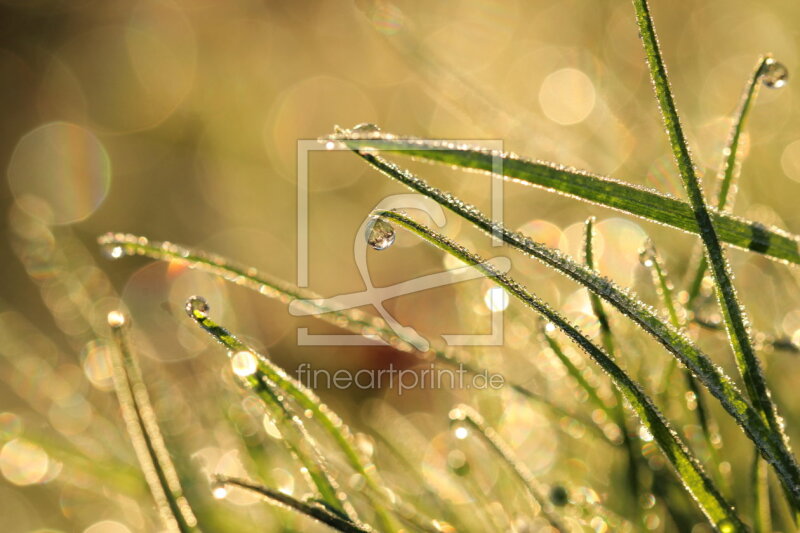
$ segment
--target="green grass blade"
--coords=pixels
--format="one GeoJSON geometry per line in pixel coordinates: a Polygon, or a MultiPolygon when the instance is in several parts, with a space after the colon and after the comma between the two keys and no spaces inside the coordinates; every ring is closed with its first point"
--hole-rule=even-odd
{"type": "Polygon", "coordinates": [[[745,531],[745,527],[732,508],[725,500],[705,473],[697,460],[683,443],[646,394],[606,353],[587,338],[563,317],[524,287],[496,270],[473,253],[401,213],[390,211],[377,211],[376,215],[395,223],[465,263],[478,269],[498,285],[555,325],[590,356],[612,379],[639,417],[642,423],[650,432],[676,471],[679,478],[713,526],[722,531],[745,531]]]}
{"type": "Polygon", "coordinates": [[[170,531],[177,531],[181,533],[198,531],[195,517],[183,494],[178,477],[167,450],[137,364],[131,351],[130,344],[127,338],[127,325],[129,321],[119,311],[114,311],[109,314],[108,321],[119,352],[112,355],[113,381],[125,424],[144,475],[166,528],[170,531]]]}
{"type": "Polygon", "coordinates": [[[194,296],[187,301],[186,312],[200,327],[227,348],[235,376],[247,389],[251,390],[261,399],[271,418],[283,436],[281,440],[303,467],[302,471],[312,487],[316,487],[320,497],[329,507],[348,519],[355,517],[353,508],[328,471],[323,457],[316,443],[283,395],[280,386],[271,379],[276,372],[284,377],[284,383],[288,378],[283,370],[277,368],[262,355],[258,353],[208,317],[209,306],[203,298],[194,296]]]}
{"type": "Polygon", "coordinates": [[[753,488],[754,526],[755,533],[769,533],[773,532],[769,497],[768,474],[767,466],[763,459],[757,454],[754,454],[751,472],[751,483],[753,488]]]}
{"type": "Polygon", "coordinates": [[[737,365],[751,400],[756,408],[766,420],[772,430],[788,444],[776,407],[772,399],[751,340],[748,322],[732,281],[732,274],[703,195],[677,111],[658,43],[647,0],[633,0],[636,16],[658,102],[668,134],[671,147],[696,221],[716,287],[717,296],[737,365]]]}
{"type": "Polygon", "coordinates": [[[337,531],[348,533],[367,533],[374,531],[367,526],[347,520],[318,504],[311,504],[292,497],[284,493],[246,480],[224,476],[216,476],[216,483],[222,486],[233,486],[259,494],[272,503],[281,507],[290,509],[319,522],[337,531]]]}
{"type": "MultiPolygon", "coordinates": [[[[741,136],[744,130],[751,107],[756,98],[765,67],[772,61],[771,56],[761,56],[751,76],[746,83],[741,100],[732,125],[730,133],[723,152],[723,160],[718,175],[719,185],[716,208],[721,212],[730,211],[730,206],[733,202],[735,196],[731,192],[732,185],[738,174],[738,152],[741,136]]],[[[688,304],[689,308],[699,294],[702,281],[707,268],[706,256],[702,254],[695,274],[690,284],[688,304]]]]}
{"type": "MultiPolygon", "coordinates": [[[[380,137],[345,135],[339,133],[330,138],[340,141],[353,150],[374,150],[380,152],[390,152],[425,160],[490,173],[497,169],[505,178],[515,182],[534,186],[633,215],[694,234],[700,233],[690,205],[683,201],[655,191],[568,167],[544,162],[528,160],[512,155],[459,145],[445,144],[441,142],[399,137],[389,134],[380,137]]],[[[800,264],[800,237],[775,227],[770,227],[710,209],[710,214],[723,242],[742,249],[754,251],[776,260],[800,264]]]]}
{"type": "MultiPolygon", "coordinates": [[[[483,371],[455,353],[431,347],[429,352],[417,352],[412,344],[394,332],[382,318],[369,316],[358,310],[334,310],[321,305],[322,298],[314,292],[300,288],[288,282],[263,273],[254,268],[240,265],[216,254],[210,254],[168,242],[152,241],[142,236],[118,233],[108,233],[98,238],[98,242],[105,253],[112,258],[140,255],[206,272],[284,303],[300,299],[304,301],[304,305],[315,309],[314,317],[356,334],[376,338],[400,351],[409,353],[427,361],[431,355],[437,362],[455,368],[462,368],[473,375],[483,371]]],[[[607,441],[607,437],[592,421],[568,412],[520,384],[507,380],[506,384],[519,394],[551,411],[559,417],[565,417],[575,421],[599,438],[607,441]]]]}
{"type": "MultiPolygon", "coordinates": [[[[639,510],[638,500],[640,492],[640,487],[638,460],[641,455],[631,437],[626,418],[625,408],[621,392],[615,387],[614,392],[617,403],[617,409],[611,419],[616,421],[621,431],[624,446],[627,452],[628,466],[627,476],[629,488],[637,515],[639,510]]],[[[590,304],[599,324],[602,344],[609,356],[614,358],[616,353],[614,339],[609,320],[600,298],[596,293],[589,291],[590,304]]],[[[589,269],[595,270],[594,251],[593,241],[595,217],[591,217],[585,221],[584,244],[584,262],[589,269]]]]}
{"type": "MultiPolygon", "coordinates": [[[[640,253],[640,263],[650,271],[658,293],[667,310],[670,322],[675,328],[681,331],[684,327],[684,321],[679,313],[674,297],[674,287],[670,280],[669,275],[653,242],[649,238],[640,253]]],[[[717,468],[720,462],[715,442],[722,443],[721,438],[708,408],[700,386],[688,370],[684,369],[683,373],[687,388],[694,396],[696,404],[695,412],[704,437],[705,443],[715,467],[714,472],[719,473],[717,468]]],[[[677,360],[673,359],[664,373],[658,391],[667,392],[671,387],[671,378],[676,367],[677,360]]],[[[723,488],[728,488],[721,475],[716,475],[717,480],[723,488]]]]}
{"type": "Polygon", "coordinates": [[[560,532],[565,533],[569,530],[561,522],[554,507],[545,495],[546,489],[533,475],[523,463],[518,460],[510,447],[493,428],[489,427],[479,413],[467,405],[461,404],[451,410],[449,415],[452,423],[462,422],[470,425],[510,469],[522,484],[541,510],[542,514],[549,523],[560,532]]]}
{"type": "MultiPolygon", "coordinates": [[[[343,453],[348,463],[358,474],[362,475],[369,490],[365,493],[384,531],[394,531],[396,527],[385,506],[376,495],[382,494],[385,486],[373,469],[363,462],[349,428],[338,415],[325,405],[313,391],[289,375],[264,355],[258,358],[258,370],[273,384],[296,402],[301,410],[311,412],[311,418],[321,426],[343,453]]],[[[219,339],[217,330],[212,331],[200,321],[193,308],[188,306],[189,314],[207,331],[219,339]]],[[[235,342],[232,338],[221,342],[230,350],[239,351],[244,344],[235,342]]]]}
{"type": "Polygon", "coordinates": [[[576,262],[563,253],[536,242],[523,234],[512,232],[502,225],[493,222],[477,209],[449,193],[433,188],[424,180],[372,153],[356,152],[363,158],[388,177],[398,180],[413,190],[428,197],[462,217],[489,235],[497,236],[505,243],[543,262],[594,292],[654,337],[671,353],[687,366],[700,381],[736,421],[776,471],[784,487],[791,493],[794,502],[800,502],[800,468],[783,439],[770,428],[739,391],[731,379],[684,335],[674,327],[666,323],[629,290],[620,288],[610,280],[576,262]]]}

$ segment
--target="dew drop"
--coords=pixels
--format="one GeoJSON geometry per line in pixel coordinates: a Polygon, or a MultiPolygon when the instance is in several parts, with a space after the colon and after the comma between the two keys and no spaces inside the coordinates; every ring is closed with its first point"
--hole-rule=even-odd
{"type": "Polygon", "coordinates": [[[469,430],[467,426],[463,424],[457,424],[454,429],[454,434],[457,439],[462,440],[467,438],[469,434],[469,430]]]}
{"type": "Polygon", "coordinates": [[[391,246],[395,241],[395,231],[393,226],[386,221],[380,218],[374,217],[367,224],[365,232],[366,241],[374,250],[383,250],[391,246]]]}
{"type": "Polygon", "coordinates": [[[107,318],[108,323],[110,327],[115,328],[122,327],[125,323],[125,317],[123,313],[119,311],[115,310],[108,313],[107,318]]]}
{"type": "Polygon", "coordinates": [[[185,309],[188,315],[192,318],[206,318],[210,308],[207,302],[203,297],[197,296],[192,296],[186,301],[185,309]]]}
{"type": "Polygon", "coordinates": [[[124,250],[122,246],[114,244],[108,245],[103,245],[101,249],[102,254],[106,257],[110,259],[117,259],[121,258],[124,254],[124,250]]]}
{"type": "Polygon", "coordinates": [[[509,296],[505,289],[501,287],[491,287],[486,292],[484,296],[484,303],[489,310],[493,312],[500,312],[505,310],[509,304],[509,296]]]}
{"type": "Polygon", "coordinates": [[[771,58],[766,60],[762,76],[762,81],[766,87],[776,89],[785,86],[788,82],[788,69],[781,63],[771,58]]]}
{"type": "Polygon", "coordinates": [[[253,375],[257,369],[257,361],[252,352],[244,350],[235,353],[231,358],[231,364],[233,372],[238,376],[245,377],[253,375]]]}
{"type": "Polygon", "coordinates": [[[380,133],[380,129],[377,125],[370,123],[360,123],[352,128],[352,132],[360,135],[371,134],[376,134],[380,133]]]}
{"type": "Polygon", "coordinates": [[[211,491],[214,498],[220,500],[226,498],[228,494],[228,490],[224,483],[218,481],[214,481],[211,486],[211,491]]]}
{"type": "Polygon", "coordinates": [[[649,238],[645,243],[643,247],[639,252],[639,260],[642,265],[647,268],[650,268],[654,266],[656,259],[656,251],[654,245],[649,238]]]}

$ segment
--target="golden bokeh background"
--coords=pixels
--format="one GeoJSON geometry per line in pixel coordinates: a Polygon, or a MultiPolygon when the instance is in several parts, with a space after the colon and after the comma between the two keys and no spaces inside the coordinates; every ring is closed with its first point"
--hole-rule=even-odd
{"type": "MultiPolygon", "coordinates": [[[[235,389],[218,398],[222,354],[185,316],[182,303],[192,294],[204,294],[219,318],[291,371],[303,360],[328,369],[417,364],[387,348],[297,346],[297,327],[331,335],[338,331],[308,318],[291,318],[284,305],[196,272],[139,258],[108,261],[94,241],[107,231],[128,232],[216,252],[293,282],[297,280],[297,143],[366,121],[396,134],[504,143],[504,149],[528,157],[567,164],[683,197],[653,95],[630,3],[604,0],[327,1],[185,0],[0,0],[0,152],[2,215],[0,231],[0,431],[7,439],[31,430],[56,447],[63,441],[100,462],[110,456],[135,464],[116,416],[104,351],[110,347],[101,334],[107,312],[121,305],[130,313],[152,394],[178,448],[217,465],[235,461],[231,436],[221,428],[223,399],[246,409],[235,389]],[[39,376],[27,386],[21,376],[39,376]],[[112,451],[97,443],[107,437],[112,451]]],[[[761,90],[744,137],[742,175],[734,212],[744,217],[800,232],[800,85],[791,80],[800,59],[800,5],[791,1],[654,0],[652,7],[679,106],[709,197],[740,91],[761,54],[770,52],[790,70],[790,83],[785,88],[761,90]]],[[[585,218],[597,215],[599,270],[654,304],[658,301],[637,251],[652,236],[677,287],[683,288],[696,250],[691,236],[551,193],[508,183],[504,187],[504,222],[578,258],[585,218]]],[[[14,438],[0,452],[0,521],[8,533],[48,532],[121,533],[151,530],[152,524],[130,498],[64,483],[57,452],[14,438]]],[[[323,296],[364,290],[352,252],[359,226],[384,196],[408,192],[347,152],[318,150],[309,153],[309,287],[323,296]]],[[[560,448],[553,429],[559,422],[507,395],[477,400],[536,473],[614,494],[614,462],[597,466],[580,434],[560,448]]],[[[464,391],[413,391],[403,396],[381,391],[319,391],[355,427],[368,431],[372,419],[414,429],[408,445],[427,471],[441,468],[449,407],[469,397],[464,391]]],[[[579,410],[584,400],[534,334],[538,320],[513,301],[505,315],[505,346],[472,348],[471,355],[562,405],[579,410]]],[[[757,330],[773,337],[800,340],[800,302],[796,270],[738,250],[730,252],[739,290],[757,330]]],[[[434,339],[443,334],[489,332],[488,282],[474,281],[392,299],[385,305],[399,321],[434,339]]],[[[584,291],[538,263],[499,247],[451,215],[443,231],[463,244],[513,260],[513,274],[593,335],[598,331],[584,291]]],[[[451,266],[439,252],[400,232],[395,247],[368,255],[373,284],[383,287],[451,266]]],[[[489,177],[395,157],[434,184],[486,210],[491,205],[489,177]]],[[[766,370],[794,441],[798,443],[797,354],[764,349],[766,370]]],[[[649,386],[667,362],[665,351],[614,315],[626,364],[649,386]]],[[[736,374],[721,334],[695,329],[691,334],[732,375],[736,374]]],[[[723,427],[728,468],[750,457],[746,442],[731,425],[723,427]]],[[[241,512],[278,527],[275,517],[241,497],[241,512]]],[[[279,485],[302,482],[285,464],[268,470],[279,485]]],[[[746,495],[746,472],[741,472],[732,492],[746,495]]],[[[653,530],[671,530],[654,512],[653,530]]],[[[463,493],[452,493],[454,505],[467,505],[463,493]]]]}

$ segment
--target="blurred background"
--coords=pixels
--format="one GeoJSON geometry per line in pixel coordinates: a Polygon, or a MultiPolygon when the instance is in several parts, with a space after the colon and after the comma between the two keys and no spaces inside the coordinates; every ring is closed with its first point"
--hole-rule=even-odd
{"type": "MultiPolygon", "coordinates": [[[[135,477],[135,461],[118,416],[105,360],[107,311],[122,307],[130,314],[144,372],[174,455],[182,455],[186,470],[253,472],[230,423],[253,413],[223,372],[225,354],[185,317],[182,304],[190,294],[205,295],[218,319],[263,350],[290,372],[302,361],[326,368],[412,367],[420,362],[385,347],[298,347],[297,327],[321,334],[341,333],[317,320],[290,317],[284,305],[186,268],[135,257],[109,262],[94,242],[105,231],[127,232],[216,252],[292,282],[297,282],[297,143],[363,122],[376,123],[386,132],[423,137],[497,142],[523,156],[566,164],[683,197],[648,79],[630,2],[588,0],[345,1],[165,0],[0,0],[0,206],[0,432],[7,443],[0,452],[0,515],[6,532],[120,533],[158,529],[135,477]],[[62,451],[102,464],[128,464],[98,485],[62,451]]],[[[470,401],[485,413],[538,476],[599,495],[621,514],[629,503],[614,494],[624,456],[596,465],[588,435],[507,391],[492,395],[451,391],[317,391],[378,449],[375,426],[401,445],[455,507],[474,505],[474,498],[444,479],[450,446],[446,412],[457,401],[470,401]]],[[[682,116],[710,194],[733,112],[760,54],[770,52],[794,74],[798,61],[800,4],[787,0],[773,2],[654,0],[652,8],[682,116]]],[[[505,223],[578,258],[585,218],[597,215],[599,270],[657,304],[649,273],[639,262],[638,249],[652,236],[678,289],[683,289],[696,251],[693,237],[578,201],[511,183],[504,185],[505,223]]],[[[347,152],[314,151],[309,154],[309,288],[326,296],[364,290],[351,250],[363,220],[385,195],[408,192],[347,152]]],[[[735,214],[800,232],[800,85],[790,82],[784,89],[760,91],[740,153],[744,158],[735,214]]],[[[571,412],[591,413],[579,391],[537,336],[537,318],[513,301],[505,314],[505,345],[469,349],[470,355],[571,412]]],[[[756,329],[771,337],[800,339],[800,304],[796,270],[738,250],[730,252],[740,292],[756,329]]],[[[490,332],[489,283],[479,280],[392,299],[385,304],[396,319],[434,340],[443,334],[490,332]]],[[[546,268],[506,249],[490,247],[490,240],[451,215],[442,232],[488,256],[509,255],[516,277],[592,334],[598,333],[585,291],[546,268]]],[[[371,279],[378,287],[450,267],[441,253],[401,232],[394,247],[369,254],[371,279]]],[[[404,166],[483,209],[489,209],[489,177],[396,157],[404,166]]],[[[669,357],[613,313],[623,360],[646,385],[654,383],[669,357]]],[[[798,377],[795,353],[764,348],[765,367],[795,443],[800,405],[790,387],[798,377]]],[[[730,424],[723,425],[723,476],[730,476],[733,495],[747,502],[747,468],[731,473],[731,465],[751,457],[750,447],[730,424]]],[[[242,496],[219,504],[267,529],[314,528],[242,496]]],[[[303,493],[302,480],[280,454],[259,465],[261,477],[303,493]]],[[[692,335],[733,376],[736,371],[720,334],[693,328],[692,335]]],[[[659,503],[649,505],[649,530],[676,528],[659,503]]],[[[493,510],[498,482],[491,472],[479,480],[493,510]]],[[[415,491],[401,467],[388,476],[412,499],[415,491]]],[[[586,368],[610,399],[602,373],[586,368]]],[[[653,468],[664,468],[659,454],[652,453],[653,468]]],[[[511,495],[509,507],[524,507],[511,495]]]]}

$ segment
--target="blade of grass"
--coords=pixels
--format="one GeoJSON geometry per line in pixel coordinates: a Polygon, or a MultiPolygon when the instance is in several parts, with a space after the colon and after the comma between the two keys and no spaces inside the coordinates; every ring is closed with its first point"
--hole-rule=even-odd
{"type": "MultiPolygon", "coordinates": [[[[670,323],[676,330],[683,330],[685,325],[674,299],[674,287],[669,279],[669,275],[653,242],[649,238],[640,252],[640,263],[650,271],[658,293],[667,310],[670,323]]],[[[687,369],[682,369],[687,388],[694,396],[696,405],[695,410],[714,468],[715,476],[723,490],[728,490],[727,484],[717,468],[720,461],[716,443],[721,443],[721,437],[715,427],[716,425],[712,419],[700,386],[692,375],[687,369]]],[[[666,393],[671,387],[671,378],[677,365],[677,360],[673,359],[665,371],[657,390],[666,393]]]]}
{"type": "Polygon", "coordinates": [[[345,519],[319,504],[312,504],[301,501],[284,493],[246,480],[224,476],[216,476],[216,482],[223,486],[233,486],[259,494],[275,505],[290,509],[321,523],[337,531],[348,533],[368,533],[374,531],[367,526],[355,523],[345,519]]]}
{"type": "MultiPolygon", "coordinates": [[[[639,478],[638,459],[641,454],[632,439],[626,418],[625,408],[620,390],[614,387],[614,392],[617,403],[616,413],[610,418],[616,421],[621,431],[624,446],[627,452],[628,466],[628,485],[636,513],[638,518],[640,514],[639,507],[640,482],[639,478]]],[[[609,320],[599,296],[593,292],[589,291],[590,304],[599,324],[602,345],[610,357],[614,358],[616,353],[614,339],[609,320]]],[[[594,252],[593,243],[595,218],[591,217],[585,221],[584,244],[584,261],[588,269],[595,270],[594,252]]]]}
{"type": "Polygon", "coordinates": [[[170,531],[177,531],[182,533],[199,531],[194,514],[185,498],[177,475],[159,429],[157,420],[127,338],[127,325],[129,321],[119,311],[112,311],[109,315],[108,320],[117,349],[112,356],[113,381],[125,424],[144,475],[166,528],[170,531]]]}
{"type": "Polygon", "coordinates": [[[705,473],[697,460],[683,443],[651,400],[635,382],[603,351],[558,313],[520,284],[497,271],[473,253],[401,213],[379,210],[373,214],[393,222],[468,265],[473,266],[486,274],[492,281],[559,328],[594,360],[608,374],[638,415],[642,423],[650,432],[675,470],[684,487],[693,497],[701,510],[713,526],[721,531],[746,531],[745,527],[733,509],[725,500],[705,473]]]}
{"type": "Polygon", "coordinates": [[[573,260],[561,252],[534,241],[525,235],[509,231],[504,225],[492,222],[479,210],[451,194],[432,187],[424,180],[380,157],[366,152],[355,152],[388,177],[398,180],[413,190],[428,197],[462,217],[487,234],[498,237],[505,243],[545,263],[594,292],[654,337],[671,353],[687,366],[700,381],[736,421],[776,471],[783,485],[791,495],[795,504],[800,503],[800,468],[784,440],[772,430],[741,394],[731,379],[702,352],[682,333],[664,321],[629,290],[619,288],[616,284],[573,260]]]}
{"type": "Polygon", "coordinates": [[[753,487],[754,529],[756,533],[769,533],[773,531],[771,520],[771,514],[769,498],[768,476],[768,472],[766,464],[762,458],[756,453],[753,458],[751,473],[751,482],[753,487]]]}
{"type": "Polygon", "coordinates": [[[209,306],[203,298],[194,295],[186,303],[186,312],[199,326],[227,348],[235,376],[247,389],[251,390],[259,397],[276,426],[284,437],[281,441],[286,445],[290,452],[303,467],[302,471],[311,487],[316,487],[322,501],[346,519],[355,518],[355,512],[328,471],[323,457],[315,441],[283,396],[281,387],[270,378],[276,371],[284,376],[284,382],[289,378],[282,370],[267,362],[267,358],[254,351],[208,317],[209,306]]]}
{"type": "MultiPolygon", "coordinates": [[[[500,172],[504,178],[517,183],[531,185],[609,208],[695,234],[700,232],[690,204],[662,193],[568,167],[544,162],[527,160],[514,155],[460,145],[385,134],[381,136],[362,136],[338,133],[329,138],[340,141],[353,150],[388,152],[487,173],[500,172]]],[[[723,241],[739,248],[757,252],[776,260],[800,265],[800,237],[775,227],[770,227],[711,209],[709,211],[723,241]]]]}
{"type": "MultiPolygon", "coordinates": [[[[730,211],[729,203],[733,203],[735,193],[730,192],[739,170],[737,162],[740,139],[745,127],[751,107],[757,96],[760,83],[765,68],[772,59],[768,54],[760,58],[751,76],[746,83],[723,153],[723,160],[717,175],[719,182],[716,208],[721,212],[730,211]]],[[[691,308],[691,305],[700,293],[701,284],[707,269],[706,255],[702,254],[697,269],[689,287],[687,307],[691,308]]]]}
{"type": "MultiPolygon", "coordinates": [[[[386,507],[376,495],[383,493],[385,487],[377,474],[363,462],[348,426],[310,389],[290,376],[267,357],[261,355],[258,359],[258,370],[274,385],[297,403],[302,411],[311,411],[311,417],[319,424],[342,451],[348,463],[358,474],[362,475],[371,492],[367,492],[367,496],[381,524],[382,529],[386,531],[395,531],[396,527],[388,513],[386,507]]],[[[212,329],[204,317],[195,308],[199,306],[187,305],[190,317],[194,319],[225,346],[234,352],[251,349],[242,343],[237,343],[233,337],[222,339],[220,329],[212,329]]]]}
{"type": "Polygon", "coordinates": [[[754,406],[765,419],[773,432],[779,435],[788,449],[788,440],[784,431],[775,405],[772,399],[751,340],[748,322],[732,281],[732,274],[703,195],[677,111],[657,39],[647,0],[633,0],[637,21],[657,99],[668,134],[671,147],[698,226],[700,235],[716,287],[716,291],[739,372],[744,380],[747,392],[754,406]]]}
{"type": "MultiPolygon", "coordinates": [[[[323,300],[320,296],[306,289],[302,289],[286,281],[261,273],[255,268],[241,266],[221,256],[187,248],[173,243],[153,241],[141,236],[118,233],[108,233],[98,238],[98,242],[105,254],[112,258],[140,255],[206,272],[269,297],[288,303],[295,300],[303,300],[303,305],[313,308],[316,312],[311,315],[330,324],[356,334],[379,340],[402,352],[406,352],[426,361],[431,357],[441,363],[457,369],[461,368],[473,375],[483,371],[452,351],[431,347],[428,352],[415,351],[415,347],[392,330],[382,318],[369,316],[358,310],[335,310],[320,304],[323,300]]],[[[568,412],[527,388],[510,380],[505,383],[522,396],[541,405],[560,417],[565,417],[575,421],[598,437],[608,442],[607,437],[592,421],[568,412]]]]}
{"type": "Polygon", "coordinates": [[[569,531],[561,522],[554,507],[545,495],[546,489],[533,475],[524,464],[519,461],[510,447],[495,430],[487,425],[482,416],[470,407],[464,404],[460,404],[450,411],[450,418],[452,423],[464,422],[471,426],[489,446],[511,470],[541,510],[542,514],[552,527],[563,533],[569,531]]]}

